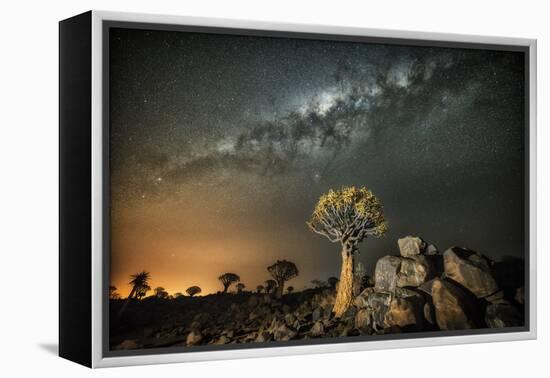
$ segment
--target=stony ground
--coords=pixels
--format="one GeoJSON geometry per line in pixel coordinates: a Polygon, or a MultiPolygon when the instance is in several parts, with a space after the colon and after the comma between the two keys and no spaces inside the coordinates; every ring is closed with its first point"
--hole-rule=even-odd
{"type": "Polygon", "coordinates": [[[349,309],[341,318],[335,319],[332,312],[336,291],[332,288],[318,288],[285,295],[278,300],[269,294],[248,293],[232,294],[218,294],[192,298],[164,299],[149,298],[131,303],[123,317],[116,316],[122,301],[111,301],[111,347],[116,350],[125,349],[297,340],[302,339],[383,334],[387,333],[515,327],[524,325],[524,261],[517,259],[495,262],[480,254],[464,248],[452,247],[442,253],[434,246],[417,237],[406,237],[398,240],[399,255],[382,257],[377,261],[373,286],[360,288],[349,309]]]}

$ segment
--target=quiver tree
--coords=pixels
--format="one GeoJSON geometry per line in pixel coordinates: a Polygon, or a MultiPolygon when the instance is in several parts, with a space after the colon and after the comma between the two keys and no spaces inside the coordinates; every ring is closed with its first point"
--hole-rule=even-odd
{"type": "Polygon", "coordinates": [[[227,293],[227,291],[229,287],[232,283],[239,282],[240,278],[237,274],[233,273],[225,273],[218,277],[218,278],[224,287],[223,293],[227,293]]]}
{"type": "Polygon", "coordinates": [[[120,296],[118,292],[117,294],[117,288],[114,286],[109,286],[109,299],[113,300],[120,299],[120,296]]]}
{"type": "Polygon", "coordinates": [[[354,258],[358,251],[357,245],[367,237],[380,237],[386,233],[387,225],[382,210],[382,203],[372,192],[363,187],[359,189],[353,187],[344,187],[336,191],[332,190],[321,196],[307,224],[312,231],[324,236],[334,243],[339,243],[341,247],[342,264],[339,284],[334,308],[335,316],[340,317],[348,308],[352,300],[354,275],[354,258]]]}
{"type": "Polygon", "coordinates": [[[151,287],[148,285],[142,285],[144,286],[140,287],[136,293],[136,298],[139,300],[146,296],[147,292],[151,290],[151,287]]]}
{"type": "Polygon", "coordinates": [[[268,280],[267,280],[264,282],[265,286],[265,292],[269,294],[270,293],[271,293],[273,289],[277,286],[277,282],[274,280],[270,280],[272,279],[268,280]]]}
{"type": "Polygon", "coordinates": [[[192,297],[197,294],[201,293],[201,288],[197,286],[192,286],[188,288],[187,287],[186,292],[187,294],[192,297]]]}
{"type": "Polygon", "coordinates": [[[150,273],[146,271],[141,272],[130,276],[131,280],[128,285],[132,285],[131,291],[119,312],[119,316],[124,312],[132,298],[137,297],[137,294],[141,288],[146,287],[150,278],[150,273]]]}
{"type": "Polygon", "coordinates": [[[268,267],[267,269],[277,283],[276,297],[279,298],[282,296],[284,288],[284,283],[298,275],[298,270],[295,264],[289,261],[285,260],[278,260],[276,263],[268,267]]]}
{"type": "Polygon", "coordinates": [[[236,286],[238,294],[239,293],[241,293],[245,287],[246,287],[244,283],[239,282],[236,286]]]}
{"type": "Polygon", "coordinates": [[[337,277],[329,277],[327,281],[327,282],[331,288],[335,289],[337,284],[339,280],[337,277]]]}
{"type": "Polygon", "coordinates": [[[158,287],[154,289],[154,296],[160,299],[164,299],[168,298],[168,292],[162,287],[158,287]]]}
{"type": "Polygon", "coordinates": [[[265,289],[266,288],[262,285],[259,285],[256,287],[257,293],[262,293],[265,289]]]}

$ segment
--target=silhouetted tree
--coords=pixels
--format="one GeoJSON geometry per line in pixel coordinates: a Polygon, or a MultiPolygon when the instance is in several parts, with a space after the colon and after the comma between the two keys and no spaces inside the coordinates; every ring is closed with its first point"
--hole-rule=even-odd
{"type": "Polygon", "coordinates": [[[168,292],[162,287],[158,287],[154,289],[154,293],[155,297],[160,299],[164,299],[168,298],[168,292]]]}
{"type": "Polygon", "coordinates": [[[150,273],[146,271],[141,272],[130,276],[131,280],[129,283],[132,287],[131,291],[122,307],[119,312],[119,316],[125,311],[131,299],[135,297],[139,289],[147,285],[150,278],[150,273]]]}
{"type": "Polygon", "coordinates": [[[294,287],[292,286],[288,286],[287,288],[287,292],[290,294],[294,291],[294,287]]]}
{"type": "Polygon", "coordinates": [[[266,288],[262,285],[259,285],[256,287],[257,293],[262,293],[265,289],[266,288]]]}
{"type": "Polygon", "coordinates": [[[173,297],[176,299],[179,299],[184,297],[183,293],[179,292],[175,292],[177,293],[174,293],[173,297]]]}
{"type": "Polygon", "coordinates": [[[116,292],[117,290],[118,289],[114,286],[109,286],[109,299],[113,300],[120,299],[120,294],[116,292]]]}
{"type": "Polygon", "coordinates": [[[201,288],[197,286],[190,286],[186,291],[188,295],[192,297],[197,294],[201,293],[201,288]]]}
{"type": "Polygon", "coordinates": [[[265,290],[267,294],[271,293],[273,289],[277,286],[277,282],[274,280],[273,280],[269,279],[271,280],[267,280],[263,283],[265,284],[265,290]]]}
{"type": "Polygon", "coordinates": [[[224,287],[223,293],[227,293],[227,291],[229,287],[232,283],[239,282],[240,278],[237,274],[233,273],[225,273],[218,277],[224,287]]]}
{"type": "Polygon", "coordinates": [[[338,290],[334,307],[335,316],[340,317],[348,308],[352,300],[354,271],[354,259],[358,251],[357,245],[367,237],[380,237],[386,233],[387,225],[382,210],[382,203],[372,192],[363,187],[359,189],[353,187],[344,187],[336,191],[332,190],[321,196],[307,224],[312,231],[326,237],[333,243],[340,243],[341,247],[342,265],[338,290]]]}
{"type": "Polygon", "coordinates": [[[267,269],[277,283],[276,297],[279,298],[282,296],[284,288],[284,283],[289,280],[295,277],[299,274],[297,268],[295,264],[289,261],[285,260],[278,260],[276,263],[268,267],[267,269]]]}
{"type": "Polygon", "coordinates": [[[136,298],[139,300],[146,296],[147,292],[151,290],[151,287],[148,285],[143,285],[145,286],[140,287],[136,293],[136,298]]]}
{"type": "Polygon", "coordinates": [[[336,277],[329,277],[327,281],[330,287],[334,289],[335,289],[337,284],[339,281],[340,280],[336,277]]]}
{"type": "Polygon", "coordinates": [[[239,293],[241,293],[245,287],[245,284],[240,282],[236,285],[237,291],[239,293]]]}

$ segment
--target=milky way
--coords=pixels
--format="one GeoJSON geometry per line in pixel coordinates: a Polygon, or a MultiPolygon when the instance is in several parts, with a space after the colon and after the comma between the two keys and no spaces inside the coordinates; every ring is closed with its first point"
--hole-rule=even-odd
{"type": "Polygon", "coordinates": [[[329,189],[351,184],[369,187],[383,202],[391,230],[383,240],[367,240],[360,245],[361,260],[370,272],[379,256],[396,252],[396,238],[416,233],[443,249],[459,243],[495,258],[524,255],[524,54],[517,52],[421,47],[295,39],[119,29],[111,30],[110,55],[112,243],[112,279],[121,286],[131,272],[145,267],[174,290],[198,282],[209,290],[216,290],[216,272],[239,270],[251,287],[268,278],[264,265],[277,258],[296,260],[302,271],[295,287],[339,272],[339,257],[335,246],[308,232],[305,223],[318,197],[329,189]]]}

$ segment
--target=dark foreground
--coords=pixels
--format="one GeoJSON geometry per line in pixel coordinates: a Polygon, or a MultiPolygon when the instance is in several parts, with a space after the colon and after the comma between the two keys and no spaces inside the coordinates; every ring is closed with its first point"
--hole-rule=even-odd
{"type": "Polygon", "coordinates": [[[369,287],[357,287],[357,294],[347,312],[339,319],[334,318],[332,310],[337,290],[330,288],[317,288],[284,295],[278,300],[270,294],[244,292],[236,294],[217,294],[199,297],[182,297],[174,299],[146,298],[140,301],[132,301],[122,315],[117,314],[124,300],[113,300],[110,304],[110,348],[116,350],[167,347],[186,347],[199,345],[281,341],[427,331],[516,327],[524,325],[524,260],[517,259],[495,262],[470,250],[454,247],[442,253],[418,238],[407,237],[399,240],[400,255],[382,257],[377,263],[373,285],[369,287]]]}

